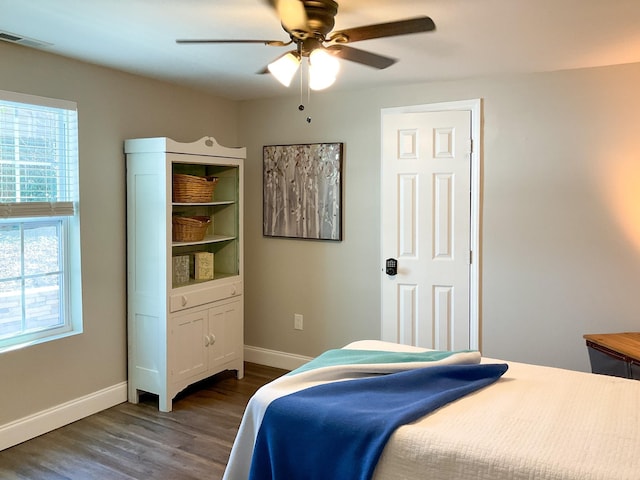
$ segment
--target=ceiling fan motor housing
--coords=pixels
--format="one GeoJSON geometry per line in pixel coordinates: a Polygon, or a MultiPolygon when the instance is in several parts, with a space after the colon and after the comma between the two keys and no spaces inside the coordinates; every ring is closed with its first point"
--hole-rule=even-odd
{"type": "Polygon", "coordinates": [[[308,32],[300,32],[308,35],[312,32],[317,36],[321,36],[322,41],[333,28],[335,24],[335,16],[338,10],[338,3],[332,0],[302,0],[307,16],[308,32]]]}

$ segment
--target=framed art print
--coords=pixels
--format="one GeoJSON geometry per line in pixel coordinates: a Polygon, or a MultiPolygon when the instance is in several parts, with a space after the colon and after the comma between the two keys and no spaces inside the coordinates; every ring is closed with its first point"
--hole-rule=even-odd
{"type": "Polygon", "coordinates": [[[263,236],[339,241],[342,240],[342,177],[343,143],[316,143],[314,144],[280,145],[263,146],[263,236]]]}

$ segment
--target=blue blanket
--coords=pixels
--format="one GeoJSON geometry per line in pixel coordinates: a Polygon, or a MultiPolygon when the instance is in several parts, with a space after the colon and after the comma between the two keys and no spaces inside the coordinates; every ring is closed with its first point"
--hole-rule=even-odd
{"type": "Polygon", "coordinates": [[[279,398],[319,385],[385,375],[422,368],[431,368],[442,365],[478,365],[481,360],[480,351],[407,351],[402,348],[398,351],[385,349],[381,350],[362,349],[360,345],[353,349],[347,348],[328,351],[300,368],[269,383],[258,390],[251,398],[244,413],[222,480],[248,480],[254,447],[263,418],[271,402],[279,398]]]}
{"type": "Polygon", "coordinates": [[[370,479],[387,440],[399,426],[412,422],[446,404],[492,383],[502,376],[508,368],[506,364],[483,364],[479,365],[448,365],[404,371],[385,375],[318,385],[274,400],[267,408],[256,439],[250,470],[250,480],[272,479],[277,480],[343,480],[370,479]]]}

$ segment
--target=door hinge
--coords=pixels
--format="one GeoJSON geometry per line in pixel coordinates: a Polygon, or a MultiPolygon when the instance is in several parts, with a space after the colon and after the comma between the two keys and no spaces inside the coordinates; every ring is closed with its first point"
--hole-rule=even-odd
{"type": "Polygon", "coordinates": [[[473,138],[469,139],[469,153],[472,154],[473,152],[473,139],[471,139],[473,138]]]}
{"type": "Polygon", "coordinates": [[[470,250],[469,253],[469,264],[471,265],[473,262],[473,251],[470,250]]]}

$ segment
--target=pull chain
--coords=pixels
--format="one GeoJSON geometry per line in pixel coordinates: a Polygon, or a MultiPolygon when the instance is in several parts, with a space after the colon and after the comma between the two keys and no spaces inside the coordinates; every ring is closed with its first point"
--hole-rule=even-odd
{"type": "MultiPolygon", "coordinates": [[[[310,88],[309,81],[307,81],[307,104],[311,109],[310,96],[311,90],[310,88]]],[[[310,115],[309,114],[306,118],[307,123],[311,124],[312,119],[310,115]]],[[[307,79],[309,79],[309,75],[307,75],[307,79]]]]}
{"type": "MultiPolygon", "coordinates": [[[[307,79],[308,77],[308,65],[305,69],[305,62],[301,62],[300,73],[300,102],[298,108],[301,112],[305,110],[305,104],[303,103],[304,89],[304,84],[305,70],[307,70],[307,79]]],[[[310,106],[310,88],[308,80],[307,83],[307,105],[310,106]]],[[[306,116],[306,122],[309,123],[312,121],[311,116],[306,116]]]]}
{"type": "Polygon", "coordinates": [[[303,85],[304,69],[304,65],[302,61],[301,60],[300,71],[300,103],[298,107],[299,111],[303,111],[305,107],[303,103],[303,85]]]}

